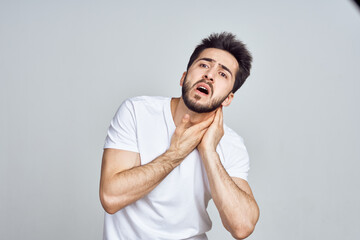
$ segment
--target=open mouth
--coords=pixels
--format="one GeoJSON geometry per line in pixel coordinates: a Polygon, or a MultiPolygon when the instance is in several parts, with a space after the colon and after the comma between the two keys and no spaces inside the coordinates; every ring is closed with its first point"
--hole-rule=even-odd
{"type": "Polygon", "coordinates": [[[197,90],[207,95],[209,94],[209,93],[208,89],[202,86],[198,86],[200,87],[197,87],[197,90]]]}

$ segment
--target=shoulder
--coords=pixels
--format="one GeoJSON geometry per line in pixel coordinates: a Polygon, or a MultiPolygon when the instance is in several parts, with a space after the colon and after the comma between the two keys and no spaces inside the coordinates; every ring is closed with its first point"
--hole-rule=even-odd
{"type": "Polygon", "coordinates": [[[224,125],[224,135],[222,141],[223,139],[225,144],[229,146],[240,146],[244,145],[244,141],[243,138],[232,129],[225,124],[224,125]]]}
{"type": "Polygon", "coordinates": [[[245,147],[243,138],[239,135],[233,130],[224,124],[224,135],[220,142],[219,147],[220,157],[222,161],[224,167],[231,177],[239,177],[247,180],[247,173],[250,167],[249,164],[249,156],[246,147],[245,147]]]}
{"type": "Polygon", "coordinates": [[[135,97],[129,98],[124,101],[123,104],[130,105],[135,106],[133,107],[140,106],[153,107],[157,107],[160,105],[161,105],[165,104],[169,102],[171,98],[170,97],[156,96],[137,96],[135,97]]]}
{"type": "Polygon", "coordinates": [[[134,119],[135,118],[140,118],[138,117],[146,118],[146,116],[153,115],[158,115],[163,113],[166,108],[170,105],[171,98],[169,97],[155,96],[139,96],[135,97],[129,98],[123,101],[119,108],[120,111],[117,112],[122,113],[121,109],[125,109],[126,111],[130,112],[134,119]]]}
{"type": "Polygon", "coordinates": [[[220,144],[223,151],[224,149],[225,154],[229,153],[229,154],[233,153],[237,153],[238,154],[247,152],[244,140],[241,136],[232,129],[224,124],[224,135],[220,142],[220,144]]]}

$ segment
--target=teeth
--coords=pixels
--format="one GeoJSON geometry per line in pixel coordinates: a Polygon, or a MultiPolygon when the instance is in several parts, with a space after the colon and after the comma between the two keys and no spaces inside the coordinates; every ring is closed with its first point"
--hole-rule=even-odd
{"type": "Polygon", "coordinates": [[[198,90],[204,93],[208,94],[208,91],[205,87],[201,86],[197,88],[199,89],[198,90]]]}

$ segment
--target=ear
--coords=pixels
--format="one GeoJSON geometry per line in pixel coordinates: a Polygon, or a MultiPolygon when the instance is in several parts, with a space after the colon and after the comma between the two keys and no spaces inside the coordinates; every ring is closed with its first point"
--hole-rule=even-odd
{"type": "Polygon", "coordinates": [[[226,106],[230,105],[230,104],[234,97],[234,93],[231,92],[227,97],[222,103],[222,106],[226,107],[226,106]]]}
{"type": "Polygon", "coordinates": [[[186,72],[187,74],[186,70],[182,75],[180,82],[180,86],[182,87],[183,85],[183,83],[186,77],[186,72]]]}

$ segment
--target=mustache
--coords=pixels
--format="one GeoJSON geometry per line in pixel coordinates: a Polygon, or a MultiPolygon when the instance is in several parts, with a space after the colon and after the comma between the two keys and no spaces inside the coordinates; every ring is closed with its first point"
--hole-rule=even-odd
{"type": "Polygon", "coordinates": [[[202,79],[198,81],[194,84],[193,84],[192,88],[193,87],[198,84],[200,83],[204,83],[208,85],[210,87],[211,91],[211,96],[213,92],[213,84],[210,82],[204,79],[202,79]]]}

